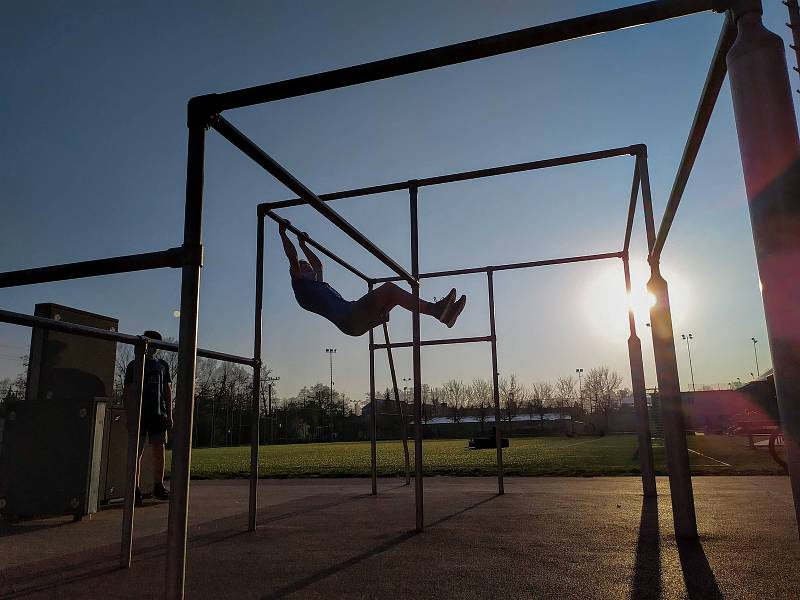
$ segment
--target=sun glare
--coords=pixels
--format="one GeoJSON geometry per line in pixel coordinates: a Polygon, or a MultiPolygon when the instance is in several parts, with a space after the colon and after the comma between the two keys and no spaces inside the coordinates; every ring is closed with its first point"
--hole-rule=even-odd
{"type": "MultiPolygon", "coordinates": [[[[653,294],[648,291],[646,285],[649,278],[649,268],[644,260],[631,260],[631,293],[626,294],[623,271],[620,265],[605,265],[587,284],[585,289],[583,313],[592,329],[596,334],[616,340],[627,339],[629,334],[628,317],[628,309],[633,313],[639,336],[646,335],[645,328],[650,319],[649,312],[656,300],[653,294]]],[[[688,295],[682,279],[673,272],[667,272],[665,277],[669,283],[670,303],[674,322],[682,320],[688,309],[688,295]]]]}

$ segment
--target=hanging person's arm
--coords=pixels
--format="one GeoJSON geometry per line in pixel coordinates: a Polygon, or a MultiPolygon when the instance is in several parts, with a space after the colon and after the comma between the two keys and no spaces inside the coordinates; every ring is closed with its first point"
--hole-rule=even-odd
{"type": "Polygon", "coordinates": [[[289,238],[287,232],[287,222],[281,221],[279,228],[279,231],[285,253],[290,263],[290,274],[295,275],[299,275],[299,266],[297,250],[289,238]]]}
{"type": "Polygon", "coordinates": [[[308,237],[307,233],[304,232],[298,236],[299,243],[302,250],[308,261],[316,273],[316,280],[320,282],[324,281],[323,278],[323,266],[320,260],[311,250],[307,245],[306,241],[308,237]]]}

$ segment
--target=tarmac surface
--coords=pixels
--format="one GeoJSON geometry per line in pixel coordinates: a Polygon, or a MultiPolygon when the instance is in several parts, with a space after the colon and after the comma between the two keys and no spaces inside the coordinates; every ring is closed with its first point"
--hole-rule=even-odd
{"type": "MultiPolygon", "coordinates": [[[[369,479],[261,480],[259,492],[259,530],[247,533],[247,481],[198,481],[192,483],[186,594],[188,598],[601,598],[800,598],[800,546],[787,477],[696,477],[693,481],[701,541],[675,544],[666,478],[658,478],[659,501],[642,501],[640,480],[632,477],[600,478],[506,478],[505,495],[497,496],[495,478],[425,478],[425,532],[414,533],[414,489],[392,479],[379,480],[379,494],[371,497],[369,479]]],[[[167,504],[148,501],[136,514],[134,561],[129,571],[117,568],[122,510],[112,507],[78,523],[62,517],[0,525],[0,598],[163,598],[167,504]]]]}

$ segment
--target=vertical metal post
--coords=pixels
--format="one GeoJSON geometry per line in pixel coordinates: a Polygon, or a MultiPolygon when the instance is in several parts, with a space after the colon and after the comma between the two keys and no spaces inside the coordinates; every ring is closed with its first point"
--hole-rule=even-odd
{"type": "Polygon", "coordinates": [[[800,375],[800,278],[796,275],[800,258],[800,145],[783,43],[780,37],[765,29],[761,20],[759,2],[744,6],[736,14],[737,37],[727,56],[736,124],[767,326],[773,362],[775,382],[797,523],[800,530],[800,375]]]}
{"type": "Polygon", "coordinates": [[[392,352],[387,323],[383,322],[383,330],[387,353],[395,400],[398,407],[399,416],[401,421],[401,432],[404,457],[404,461],[406,485],[410,485],[410,459],[408,445],[405,415],[402,402],[400,398],[392,352]]]}
{"type": "Polygon", "coordinates": [[[128,436],[126,463],[126,486],[123,513],[123,520],[121,544],[120,562],[121,568],[130,568],[132,555],[135,502],[135,491],[137,486],[139,457],[140,429],[140,421],[143,389],[144,367],[147,350],[147,342],[143,341],[135,346],[134,375],[133,393],[129,396],[130,405],[126,406],[127,414],[128,436]]]}
{"type": "MultiPolygon", "coordinates": [[[[369,352],[370,356],[369,360],[370,382],[370,450],[372,495],[377,495],[377,410],[375,392],[375,362],[374,339],[374,330],[370,328],[369,335],[369,352]]],[[[368,292],[373,291],[374,285],[370,282],[368,285],[368,292]]]]}
{"type": "Polygon", "coordinates": [[[190,101],[189,114],[189,131],[184,236],[185,261],[182,272],[177,387],[177,392],[170,478],[171,487],[167,536],[166,597],[171,600],[183,599],[184,591],[188,517],[189,483],[191,460],[191,445],[197,346],[200,274],[202,261],[202,228],[203,180],[205,137],[205,120],[194,115],[190,101]]]}
{"type": "MultiPolygon", "coordinates": [[[[675,534],[679,539],[697,539],[696,519],[685,429],[684,409],[680,389],[667,282],[661,276],[658,258],[651,255],[649,259],[651,274],[647,287],[657,300],[650,310],[651,327],[659,396],[661,407],[675,534]]],[[[641,179],[643,203],[648,244],[651,253],[655,242],[655,230],[647,159],[645,153],[638,153],[637,158],[641,179]]]]}
{"type": "MultiPolygon", "coordinates": [[[[636,416],[639,460],[644,497],[653,497],[657,495],[647,401],[641,342],[636,332],[635,321],[632,307],[628,307],[628,315],[630,334],[628,341],[629,358],[631,371],[631,376],[636,416]]],[[[624,275],[627,294],[630,296],[631,290],[631,281],[629,263],[627,256],[623,258],[624,275]]]]}
{"type": "Polygon", "coordinates": [[[493,393],[495,416],[495,435],[498,476],[498,494],[504,494],[504,473],[502,443],[501,416],[499,394],[498,367],[494,300],[493,277],[493,272],[490,268],[487,273],[490,326],[492,361],[492,371],[493,393]]]}
{"type": "Polygon", "coordinates": [[[262,324],[263,302],[263,272],[264,250],[264,218],[260,213],[257,218],[257,240],[255,284],[254,333],[254,344],[253,355],[254,359],[253,374],[253,385],[251,431],[250,483],[249,494],[248,530],[253,532],[256,528],[257,498],[259,451],[260,403],[262,356],[262,324]]]}
{"type": "Polygon", "coordinates": [[[411,235],[411,253],[412,275],[416,281],[412,284],[414,299],[414,308],[412,317],[413,337],[414,414],[415,426],[415,494],[416,516],[416,530],[420,532],[424,530],[424,507],[422,439],[422,381],[421,370],[420,295],[419,270],[418,217],[418,190],[416,183],[409,183],[411,235]]]}

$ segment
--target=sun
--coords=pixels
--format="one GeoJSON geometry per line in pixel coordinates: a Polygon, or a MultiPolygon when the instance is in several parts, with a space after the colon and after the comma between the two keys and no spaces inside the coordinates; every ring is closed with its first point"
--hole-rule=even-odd
{"type": "MultiPolygon", "coordinates": [[[[626,340],[629,335],[628,310],[632,310],[639,337],[646,335],[645,328],[650,319],[649,310],[655,303],[655,297],[647,289],[646,285],[649,278],[649,268],[645,260],[630,260],[631,275],[631,294],[626,294],[622,265],[606,263],[586,284],[583,301],[583,313],[592,331],[600,336],[616,340],[626,340]]],[[[666,271],[665,277],[669,283],[670,304],[674,321],[684,320],[688,308],[688,294],[682,278],[673,271],[666,271]]]]}

